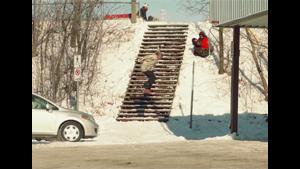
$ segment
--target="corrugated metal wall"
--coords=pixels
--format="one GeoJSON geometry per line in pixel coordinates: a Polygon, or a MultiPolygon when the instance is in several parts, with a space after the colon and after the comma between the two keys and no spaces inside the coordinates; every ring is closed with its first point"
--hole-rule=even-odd
{"type": "Polygon", "coordinates": [[[219,21],[219,25],[220,24],[251,15],[264,11],[268,10],[268,0],[210,0],[210,10],[209,12],[211,21],[219,21]]]}

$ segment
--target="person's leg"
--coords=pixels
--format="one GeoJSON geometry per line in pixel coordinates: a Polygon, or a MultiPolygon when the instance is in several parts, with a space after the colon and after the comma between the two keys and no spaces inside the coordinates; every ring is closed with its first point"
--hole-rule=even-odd
{"type": "Polygon", "coordinates": [[[156,77],[153,71],[149,71],[149,80],[150,88],[151,88],[156,79],[156,77]]]}
{"type": "Polygon", "coordinates": [[[200,57],[205,58],[209,55],[209,53],[208,49],[201,49],[200,56],[200,57]]]}
{"type": "Polygon", "coordinates": [[[143,72],[147,77],[147,81],[144,83],[143,87],[146,89],[150,89],[151,88],[150,81],[150,76],[149,71],[145,71],[147,72],[143,72]]]}
{"type": "Polygon", "coordinates": [[[151,92],[150,90],[152,86],[156,79],[156,77],[153,71],[147,71],[143,73],[147,76],[148,80],[148,82],[147,80],[144,84],[144,93],[150,94],[151,92]]]}
{"type": "Polygon", "coordinates": [[[200,56],[201,52],[200,53],[201,49],[197,47],[194,47],[194,55],[196,56],[200,56]]]}

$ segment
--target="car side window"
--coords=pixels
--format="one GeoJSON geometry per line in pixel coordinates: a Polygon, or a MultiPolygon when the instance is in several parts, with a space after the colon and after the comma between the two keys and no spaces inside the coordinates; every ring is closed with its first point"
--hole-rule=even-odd
{"type": "Polygon", "coordinates": [[[46,107],[47,101],[44,100],[38,97],[32,96],[32,109],[46,109],[46,107]]]}

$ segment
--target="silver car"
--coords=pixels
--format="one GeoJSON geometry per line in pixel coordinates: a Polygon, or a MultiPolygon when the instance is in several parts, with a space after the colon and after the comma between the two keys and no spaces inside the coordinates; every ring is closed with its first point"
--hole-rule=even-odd
{"type": "Polygon", "coordinates": [[[95,121],[92,115],[82,112],[63,108],[48,100],[32,92],[32,138],[38,140],[45,139],[58,138],[58,140],[64,141],[75,142],[80,141],[81,138],[92,138],[97,136],[98,130],[98,125],[95,121]]]}

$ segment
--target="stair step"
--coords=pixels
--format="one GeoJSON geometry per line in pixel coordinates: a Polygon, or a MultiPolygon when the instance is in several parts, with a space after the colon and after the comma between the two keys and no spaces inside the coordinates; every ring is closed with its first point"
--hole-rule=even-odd
{"type": "Polygon", "coordinates": [[[148,31],[181,31],[188,30],[188,28],[148,28],[148,31]]]}
{"type": "Polygon", "coordinates": [[[173,35],[175,34],[145,34],[144,37],[187,37],[187,35],[181,34],[173,35]]]}
{"type": "MultiPolygon", "coordinates": [[[[176,81],[177,83],[178,79],[177,77],[175,78],[164,78],[160,77],[155,80],[157,81],[174,81],[175,82],[176,81]]],[[[147,78],[139,78],[131,77],[131,80],[138,80],[144,82],[145,82],[149,79],[147,78]]]]}
{"type": "Polygon", "coordinates": [[[148,103],[155,104],[172,104],[172,101],[166,100],[162,101],[158,100],[150,100],[152,101],[146,100],[124,100],[123,103],[126,104],[150,104],[148,103]]]}
{"type": "MultiPolygon", "coordinates": [[[[167,76],[163,77],[161,76],[157,77],[156,75],[156,80],[159,81],[178,81],[178,77],[176,76],[167,76]]],[[[149,79],[145,76],[133,76],[132,75],[131,80],[139,80],[146,81],[149,79]]]]}
{"type": "MultiPolygon", "coordinates": [[[[162,53],[162,59],[167,58],[171,56],[173,57],[174,56],[180,56],[181,57],[185,54],[183,53],[162,53]]],[[[149,55],[154,54],[154,52],[152,53],[139,53],[138,56],[141,57],[149,55]]]]}
{"type": "MultiPolygon", "coordinates": [[[[161,67],[172,67],[170,68],[176,67],[180,67],[181,65],[182,64],[174,63],[163,63],[159,62],[154,66],[161,67]]],[[[143,65],[139,62],[135,64],[135,66],[139,66],[143,65]]]]}
{"type": "Polygon", "coordinates": [[[171,31],[173,32],[167,31],[147,31],[146,30],[145,35],[149,35],[162,34],[167,34],[172,35],[177,34],[182,35],[188,33],[184,31],[171,31]]]}
{"type": "MultiPolygon", "coordinates": [[[[184,49],[160,49],[161,52],[182,52],[180,53],[184,52],[184,49]]],[[[139,52],[142,53],[153,53],[151,52],[155,53],[157,50],[158,49],[140,49],[139,52]]]]}
{"type": "Polygon", "coordinates": [[[161,64],[180,64],[183,62],[180,60],[159,60],[158,63],[161,64]]]}
{"type": "Polygon", "coordinates": [[[134,117],[133,118],[137,117],[148,118],[159,118],[157,117],[161,118],[163,117],[168,118],[169,114],[170,113],[162,113],[158,114],[154,113],[146,113],[148,114],[140,113],[122,113],[122,112],[118,114],[119,118],[125,117],[126,118],[130,118],[134,117]]]}
{"type": "MultiPolygon", "coordinates": [[[[126,95],[124,96],[135,97],[143,97],[143,95],[144,95],[142,90],[141,90],[137,92],[126,92],[126,95]]],[[[166,97],[173,96],[174,96],[174,93],[170,92],[169,93],[165,92],[165,93],[156,92],[152,91],[153,92],[152,96],[159,96],[163,97],[168,96],[166,97]]]]}
{"type": "MultiPolygon", "coordinates": [[[[156,79],[159,80],[176,80],[177,82],[178,78],[177,76],[156,76],[156,79]]],[[[131,79],[134,80],[147,80],[149,79],[145,77],[147,76],[131,76],[131,79]]]]}
{"type": "Polygon", "coordinates": [[[160,41],[156,42],[142,42],[141,45],[184,45],[187,43],[185,42],[181,42],[183,41],[178,42],[166,41],[160,41]]]}
{"type": "Polygon", "coordinates": [[[190,25],[186,24],[149,24],[148,27],[187,27],[190,25]]]}
{"type": "MultiPolygon", "coordinates": [[[[154,69],[154,71],[161,71],[166,69],[167,71],[170,70],[177,70],[178,69],[179,71],[180,67],[181,66],[176,65],[178,66],[174,65],[158,65],[160,66],[156,66],[154,69]]],[[[141,69],[141,65],[135,65],[134,68],[134,70],[139,71],[141,69]]]]}
{"type": "MultiPolygon", "coordinates": [[[[154,88],[164,88],[168,87],[172,89],[177,86],[177,83],[163,84],[164,83],[155,84],[154,82],[153,87],[154,88]]],[[[143,86],[144,83],[134,83],[130,82],[129,85],[130,87],[143,86]]]]}
{"type": "MultiPolygon", "coordinates": [[[[155,84],[173,84],[178,82],[178,80],[157,80],[156,79],[155,84]]],[[[142,84],[146,82],[147,81],[149,80],[130,80],[130,83],[138,84],[142,84]]]]}
{"type": "MultiPolygon", "coordinates": [[[[180,68],[181,64],[156,64],[155,67],[160,68],[169,68],[173,69],[176,68],[180,68]]],[[[135,68],[140,68],[142,64],[135,64],[135,68]]]]}
{"type": "MultiPolygon", "coordinates": [[[[169,72],[172,71],[170,72],[174,71],[178,71],[181,69],[179,68],[154,68],[154,71],[162,72],[163,71],[169,72]]],[[[141,71],[141,69],[139,68],[134,68],[133,72],[134,71],[141,71]]]]}
{"type": "Polygon", "coordinates": [[[135,112],[139,111],[140,113],[140,111],[152,113],[157,112],[157,113],[164,112],[169,112],[172,110],[170,109],[121,109],[121,112],[127,113],[130,112],[135,112]]]}
{"type": "Polygon", "coordinates": [[[169,114],[169,113],[162,114],[161,112],[161,114],[149,113],[146,114],[142,113],[119,113],[119,118],[134,118],[138,117],[143,118],[168,118],[169,114]]]}
{"type": "MultiPolygon", "coordinates": [[[[179,45],[177,46],[173,45],[169,45],[167,46],[160,46],[160,49],[169,49],[167,50],[172,49],[183,49],[184,51],[185,47],[184,45],[179,45]]],[[[157,50],[159,45],[148,45],[146,46],[142,46],[139,48],[144,49],[156,49],[157,50]]]]}
{"type": "MultiPolygon", "coordinates": [[[[164,75],[167,76],[177,75],[180,73],[178,72],[154,72],[155,75],[159,75],[164,76],[164,75]]],[[[131,74],[133,75],[144,75],[144,73],[140,71],[136,71],[131,74]]]]}
{"type": "MultiPolygon", "coordinates": [[[[154,96],[173,96],[175,95],[174,90],[172,91],[164,90],[166,91],[156,91],[152,90],[152,91],[154,94],[154,96]]],[[[126,94],[126,96],[134,96],[132,95],[138,96],[138,97],[143,95],[143,89],[139,89],[141,90],[128,90],[126,94]]]]}
{"type": "MultiPolygon", "coordinates": [[[[169,93],[167,92],[172,93],[176,90],[172,89],[169,89],[155,88],[150,89],[154,92],[160,92],[165,93],[163,92],[169,93]]],[[[132,92],[135,91],[135,92],[138,91],[143,91],[143,88],[127,88],[127,90],[132,92]]]]}
{"type": "Polygon", "coordinates": [[[163,122],[167,122],[169,118],[167,117],[149,117],[145,118],[141,117],[133,117],[127,118],[129,117],[124,118],[118,117],[115,119],[118,121],[126,122],[131,121],[156,121],[163,122]]]}
{"type": "MultiPolygon", "coordinates": [[[[172,61],[182,61],[183,60],[183,56],[177,56],[173,55],[175,56],[164,56],[159,60],[172,61]]],[[[140,58],[144,57],[142,56],[138,57],[140,58]]],[[[137,59],[136,61],[138,61],[137,59]]]]}
{"type": "MultiPolygon", "coordinates": [[[[158,79],[163,78],[178,78],[178,76],[172,75],[156,75],[157,80],[158,79]]],[[[131,78],[135,78],[141,80],[146,79],[146,75],[142,74],[138,75],[131,75],[131,78]]]]}
{"type": "Polygon", "coordinates": [[[173,99],[173,97],[171,96],[155,96],[151,95],[149,96],[139,95],[137,96],[126,96],[123,98],[128,99],[140,99],[144,100],[151,99],[173,99]]]}
{"type": "MultiPolygon", "coordinates": [[[[157,86],[153,86],[151,89],[151,92],[152,90],[153,94],[158,95],[172,95],[174,94],[174,90],[173,89],[159,90],[160,89],[166,89],[164,88],[160,88],[157,86]]],[[[141,88],[137,88],[137,86],[135,89],[135,86],[132,86],[127,88],[127,92],[124,94],[136,95],[136,96],[140,95],[144,95],[143,94],[144,89],[143,84],[139,84],[141,85],[141,88]]]]}
{"type": "Polygon", "coordinates": [[[184,42],[187,40],[183,38],[171,38],[173,39],[169,38],[171,39],[165,38],[154,38],[152,39],[144,39],[141,41],[146,42],[154,42],[158,41],[159,42],[164,41],[168,41],[173,42],[171,41],[176,42],[184,42]]]}
{"type": "Polygon", "coordinates": [[[132,105],[122,105],[121,108],[136,108],[140,107],[145,108],[170,108],[173,106],[171,105],[147,105],[133,104],[134,105],[130,104],[132,105]]]}

